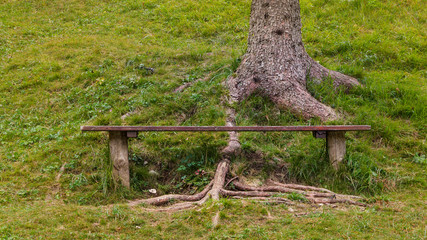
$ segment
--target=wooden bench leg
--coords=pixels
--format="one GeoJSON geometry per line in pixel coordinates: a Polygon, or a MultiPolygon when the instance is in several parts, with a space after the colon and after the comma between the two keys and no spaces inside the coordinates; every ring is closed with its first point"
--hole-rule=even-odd
{"type": "Polygon", "coordinates": [[[115,181],[120,180],[121,184],[125,187],[130,188],[129,166],[128,153],[128,140],[126,132],[113,131],[109,132],[109,137],[110,157],[113,164],[113,178],[115,181]]]}
{"type": "Polygon", "coordinates": [[[328,131],[327,134],[327,146],[328,150],[329,158],[331,164],[335,170],[338,170],[340,164],[344,158],[346,152],[345,137],[345,131],[328,131]]]}

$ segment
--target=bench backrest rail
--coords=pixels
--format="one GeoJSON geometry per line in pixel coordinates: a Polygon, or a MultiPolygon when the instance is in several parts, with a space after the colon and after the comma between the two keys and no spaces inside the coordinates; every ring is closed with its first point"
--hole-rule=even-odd
{"type": "Polygon", "coordinates": [[[267,131],[366,131],[372,128],[368,125],[336,125],[334,126],[82,126],[81,129],[83,131],[128,131],[132,132],[147,131],[183,131],[187,132],[210,131],[240,131],[238,132],[247,131],[258,131],[262,132],[267,131]]]}

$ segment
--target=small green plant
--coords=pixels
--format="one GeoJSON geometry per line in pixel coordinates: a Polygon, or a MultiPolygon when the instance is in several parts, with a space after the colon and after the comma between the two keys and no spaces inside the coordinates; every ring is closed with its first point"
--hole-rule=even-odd
{"type": "Polygon", "coordinates": [[[69,182],[69,187],[71,190],[75,190],[75,189],[85,185],[88,184],[88,180],[86,178],[83,173],[81,173],[77,175],[74,175],[70,183],[69,182]]]}
{"type": "Polygon", "coordinates": [[[107,210],[106,214],[109,219],[113,219],[117,221],[120,221],[127,220],[128,216],[126,209],[126,208],[119,206],[116,205],[112,207],[111,211],[109,210],[107,210]]]}
{"type": "Polygon", "coordinates": [[[302,202],[306,202],[307,200],[305,196],[299,193],[293,193],[295,192],[288,194],[287,197],[289,200],[302,202]]]}
{"type": "Polygon", "coordinates": [[[199,188],[199,187],[203,187],[210,182],[211,177],[203,170],[201,169],[194,171],[194,174],[190,175],[185,175],[181,177],[181,181],[174,187],[178,189],[179,189],[183,187],[184,186],[193,186],[199,188]]]}
{"type": "Polygon", "coordinates": [[[413,158],[412,157],[412,162],[423,165],[426,165],[427,164],[427,160],[425,155],[423,154],[417,154],[419,153],[415,154],[413,158]]]}
{"type": "Polygon", "coordinates": [[[25,190],[26,189],[22,189],[17,192],[17,194],[18,196],[24,198],[30,197],[34,195],[37,195],[39,191],[40,190],[35,189],[25,190]]]}
{"type": "Polygon", "coordinates": [[[42,172],[50,173],[51,172],[57,171],[59,168],[58,164],[52,164],[54,165],[49,165],[42,168],[41,171],[42,172]]]}

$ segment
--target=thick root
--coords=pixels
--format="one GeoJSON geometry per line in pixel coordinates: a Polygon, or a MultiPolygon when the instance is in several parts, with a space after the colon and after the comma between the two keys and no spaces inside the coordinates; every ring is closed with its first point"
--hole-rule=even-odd
{"type": "MultiPolygon", "coordinates": [[[[284,198],[276,195],[280,193],[297,193],[303,195],[309,202],[317,204],[332,204],[341,203],[359,206],[367,206],[365,204],[351,199],[361,199],[361,197],[349,195],[345,195],[337,194],[327,189],[293,184],[283,184],[269,180],[269,184],[273,183],[276,185],[263,186],[257,187],[248,185],[239,181],[233,181],[237,178],[230,180],[238,191],[224,189],[225,183],[225,176],[229,167],[229,160],[224,159],[218,166],[215,178],[205,188],[202,192],[194,195],[166,195],[154,198],[132,201],[128,202],[130,206],[135,206],[143,203],[156,206],[165,204],[175,200],[185,201],[167,207],[155,208],[144,208],[148,211],[165,212],[171,212],[194,208],[203,204],[210,198],[214,200],[219,200],[220,195],[225,197],[244,198],[253,200],[264,201],[272,203],[281,203],[294,205],[294,201],[284,198]]],[[[218,212],[213,218],[213,223],[218,224],[218,212]]]]}
{"type": "Polygon", "coordinates": [[[221,195],[223,196],[227,196],[236,197],[236,196],[243,197],[270,197],[274,195],[277,195],[277,192],[273,192],[255,191],[234,191],[223,189],[221,189],[221,195]]]}
{"type": "Polygon", "coordinates": [[[270,180],[269,181],[268,179],[267,184],[281,186],[287,188],[299,190],[306,191],[315,191],[320,192],[333,193],[333,192],[329,190],[324,188],[320,188],[309,186],[294,184],[285,184],[277,182],[270,180]]]}
{"type": "Polygon", "coordinates": [[[166,204],[172,201],[186,201],[184,202],[177,203],[168,207],[152,209],[148,211],[157,211],[161,212],[168,211],[176,211],[183,210],[196,207],[201,205],[207,201],[211,197],[215,200],[219,200],[220,191],[223,187],[225,183],[225,177],[228,171],[230,161],[227,159],[223,159],[218,165],[216,173],[214,179],[205,188],[202,192],[192,195],[177,195],[175,194],[165,195],[153,198],[130,201],[128,203],[129,206],[136,206],[140,204],[145,204],[157,206],[166,204]]]}
{"type": "Polygon", "coordinates": [[[295,205],[295,202],[292,201],[288,199],[279,197],[247,197],[235,196],[232,198],[239,199],[244,199],[256,201],[261,202],[274,203],[290,205],[295,205]]]}
{"type": "Polygon", "coordinates": [[[143,208],[145,211],[150,212],[174,212],[178,211],[191,209],[196,207],[199,206],[197,203],[193,202],[181,202],[167,207],[151,208],[143,208]]]}
{"type": "Polygon", "coordinates": [[[226,196],[233,196],[256,197],[270,197],[276,195],[279,193],[297,193],[302,195],[314,203],[344,203],[361,206],[366,206],[364,204],[350,199],[362,199],[358,196],[337,194],[327,189],[311,187],[307,186],[295,185],[284,184],[276,182],[269,180],[277,185],[256,187],[248,185],[238,181],[233,182],[235,188],[243,191],[237,191],[221,190],[221,193],[226,196]],[[302,190],[289,188],[288,186],[296,187],[302,189],[307,189],[304,191],[302,190]]]}
{"type": "Polygon", "coordinates": [[[272,101],[278,105],[278,106],[288,110],[297,115],[301,116],[305,119],[308,119],[316,117],[320,118],[323,121],[337,120],[339,117],[338,113],[335,110],[328,106],[320,102],[309,93],[304,86],[294,83],[290,83],[288,87],[284,90],[273,95],[268,94],[272,101]]]}
{"type": "Polygon", "coordinates": [[[348,89],[352,88],[356,86],[359,86],[360,84],[357,79],[338,72],[330,70],[321,65],[316,61],[310,58],[309,57],[310,70],[309,75],[310,73],[310,77],[320,80],[324,79],[329,77],[333,79],[333,83],[335,87],[340,87],[342,86],[348,89]]]}
{"type": "Polygon", "coordinates": [[[248,191],[267,192],[271,192],[290,193],[295,193],[304,194],[305,192],[300,190],[292,189],[280,186],[266,186],[256,187],[248,185],[238,181],[234,181],[233,184],[237,190],[248,191]]]}
{"type": "Polygon", "coordinates": [[[223,187],[225,184],[225,178],[229,168],[230,161],[227,159],[223,159],[218,165],[216,173],[214,178],[213,185],[211,191],[209,191],[209,193],[213,200],[219,200],[220,192],[220,191],[223,187]]]}
{"type": "Polygon", "coordinates": [[[244,79],[242,79],[238,77],[231,77],[225,82],[225,86],[229,89],[230,93],[229,92],[230,98],[230,102],[235,103],[235,102],[239,102],[245,99],[251,95],[259,86],[259,84],[253,81],[252,78],[244,79]]]}
{"type": "Polygon", "coordinates": [[[226,66],[224,66],[211,73],[204,78],[202,79],[198,79],[192,82],[188,82],[180,86],[173,90],[173,93],[178,93],[183,91],[187,88],[190,87],[195,84],[199,82],[204,82],[209,80],[213,78],[213,76],[223,70],[226,66]]]}
{"type": "Polygon", "coordinates": [[[219,224],[220,217],[220,213],[218,210],[217,212],[213,218],[212,219],[212,224],[214,228],[219,224]]]}
{"type": "Polygon", "coordinates": [[[129,206],[135,206],[141,204],[145,204],[157,206],[166,204],[172,201],[198,201],[202,199],[211,189],[213,185],[213,181],[211,181],[205,188],[202,192],[192,195],[179,195],[173,194],[165,195],[153,198],[136,200],[128,202],[129,206]]]}
{"type": "Polygon", "coordinates": [[[230,90],[230,96],[233,101],[240,101],[246,98],[256,90],[257,90],[263,95],[269,98],[278,106],[283,109],[286,109],[296,115],[301,116],[305,119],[308,119],[318,117],[323,121],[335,120],[339,118],[339,114],[332,108],[320,102],[307,91],[305,84],[301,84],[299,80],[291,81],[287,81],[279,76],[273,76],[275,77],[270,77],[259,83],[255,83],[252,78],[244,80],[236,78],[228,79],[227,86],[230,90]]]}

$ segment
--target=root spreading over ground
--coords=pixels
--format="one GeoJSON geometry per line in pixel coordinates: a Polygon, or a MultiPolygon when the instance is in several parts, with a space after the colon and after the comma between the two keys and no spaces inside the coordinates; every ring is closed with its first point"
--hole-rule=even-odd
{"type": "MultiPolygon", "coordinates": [[[[128,201],[130,206],[147,205],[158,206],[155,208],[145,208],[149,211],[163,211],[170,212],[193,208],[200,206],[210,199],[217,201],[222,197],[243,198],[259,201],[264,201],[289,204],[293,204],[293,202],[287,198],[282,197],[280,193],[289,194],[298,194],[309,203],[320,204],[331,204],[342,203],[360,206],[365,206],[365,204],[359,201],[361,197],[349,195],[344,195],[335,193],[327,189],[296,184],[289,184],[281,183],[270,180],[266,182],[264,186],[252,186],[245,183],[237,177],[226,178],[229,170],[231,157],[240,151],[240,144],[238,140],[238,134],[235,132],[229,132],[229,139],[228,144],[222,151],[222,158],[218,165],[213,179],[201,192],[191,195],[170,194],[151,198],[128,201]]],[[[228,114],[226,126],[234,126],[235,113],[233,109],[228,109],[227,114],[228,114]]],[[[218,222],[218,213],[212,218],[215,226],[218,222]]]]}

